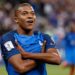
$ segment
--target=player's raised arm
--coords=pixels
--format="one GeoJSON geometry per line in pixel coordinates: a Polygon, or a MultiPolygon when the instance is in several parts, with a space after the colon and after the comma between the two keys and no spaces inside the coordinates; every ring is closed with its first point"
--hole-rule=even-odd
{"type": "Polygon", "coordinates": [[[56,48],[54,48],[55,45],[51,38],[47,35],[46,42],[46,49],[48,50],[42,50],[46,52],[44,53],[32,53],[24,52],[24,51],[20,46],[20,49],[19,50],[23,58],[36,59],[42,62],[48,63],[51,64],[60,64],[61,62],[61,60],[56,48]]]}

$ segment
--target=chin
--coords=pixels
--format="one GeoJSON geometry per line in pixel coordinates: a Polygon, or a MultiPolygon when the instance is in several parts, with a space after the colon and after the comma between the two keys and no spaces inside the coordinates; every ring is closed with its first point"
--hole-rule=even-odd
{"type": "Polygon", "coordinates": [[[32,28],[26,28],[23,30],[27,30],[30,31],[34,29],[32,28]]]}
{"type": "Polygon", "coordinates": [[[33,27],[28,27],[25,29],[32,30],[33,30],[33,27]]]}

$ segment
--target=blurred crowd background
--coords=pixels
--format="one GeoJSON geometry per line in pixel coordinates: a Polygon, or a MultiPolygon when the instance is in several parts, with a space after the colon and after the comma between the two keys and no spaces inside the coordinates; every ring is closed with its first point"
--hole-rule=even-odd
{"type": "MultiPolygon", "coordinates": [[[[53,37],[56,35],[57,36],[59,40],[57,40],[55,41],[57,42],[59,41],[59,48],[61,48],[60,42],[63,37],[64,37],[66,32],[68,32],[70,28],[69,27],[69,23],[71,19],[75,19],[75,0],[0,0],[0,36],[1,36],[5,33],[11,30],[17,29],[16,28],[17,26],[16,25],[12,18],[13,18],[13,14],[15,6],[20,3],[27,2],[25,3],[30,3],[33,7],[35,10],[37,16],[36,25],[34,30],[38,30],[48,34],[52,36],[53,37]]],[[[0,63],[2,62],[1,59],[2,61],[1,53],[0,55],[0,63]]]]}

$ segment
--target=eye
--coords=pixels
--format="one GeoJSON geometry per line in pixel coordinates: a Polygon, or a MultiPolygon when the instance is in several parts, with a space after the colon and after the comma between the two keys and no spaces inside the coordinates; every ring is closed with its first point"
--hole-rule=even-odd
{"type": "Polygon", "coordinates": [[[27,15],[29,13],[27,12],[22,12],[22,15],[27,15]]]}
{"type": "Polygon", "coordinates": [[[35,12],[31,12],[32,15],[35,15],[35,12]]]}

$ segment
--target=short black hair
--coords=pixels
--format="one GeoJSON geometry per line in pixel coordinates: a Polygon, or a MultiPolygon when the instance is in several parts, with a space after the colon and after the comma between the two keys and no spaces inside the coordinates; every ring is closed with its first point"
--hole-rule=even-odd
{"type": "Polygon", "coordinates": [[[20,7],[27,6],[31,6],[32,8],[32,5],[28,3],[20,3],[22,4],[18,4],[15,6],[14,13],[15,11],[15,16],[17,16],[16,12],[19,8],[20,7]]]}
{"type": "Polygon", "coordinates": [[[18,10],[19,7],[28,6],[33,6],[31,4],[27,3],[22,3],[15,6],[15,11],[18,10]]]}

